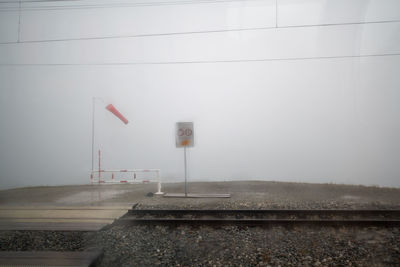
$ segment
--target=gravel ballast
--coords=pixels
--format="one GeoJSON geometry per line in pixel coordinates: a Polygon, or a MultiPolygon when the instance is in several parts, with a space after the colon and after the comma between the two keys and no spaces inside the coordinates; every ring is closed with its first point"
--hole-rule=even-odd
{"type": "Polygon", "coordinates": [[[92,232],[52,231],[0,231],[0,251],[41,251],[45,250],[58,251],[79,251],[87,248],[87,241],[93,238],[96,233],[92,232]]]}
{"type": "Polygon", "coordinates": [[[4,231],[0,233],[1,251],[38,251],[42,250],[61,251],[79,251],[97,248],[106,252],[99,266],[269,266],[339,266],[400,266],[400,230],[396,228],[367,228],[295,227],[291,228],[277,227],[268,228],[252,227],[224,226],[219,228],[182,226],[177,227],[159,226],[122,226],[112,225],[96,233],[72,232],[26,231],[4,231]]]}
{"type": "Polygon", "coordinates": [[[296,228],[288,229],[280,227],[269,228],[228,226],[216,229],[208,227],[193,228],[189,226],[172,227],[160,226],[137,226],[133,227],[121,226],[114,226],[98,234],[95,239],[95,243],[104,245],[105,253],[101,266],[153,266],[157,265],[168,266],[266,266],[335,266],[339,265],[374,266],[395,266],[400,264],[400,234],[399,229],[355,228],[351,229],[340,228],[296,228]]]}

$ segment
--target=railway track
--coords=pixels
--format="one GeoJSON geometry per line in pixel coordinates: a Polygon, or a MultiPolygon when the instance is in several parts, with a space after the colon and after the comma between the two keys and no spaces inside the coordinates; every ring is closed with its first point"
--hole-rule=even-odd
{"type": "Polygon", "coordinates": [[[331,226],[366,226],[389,227],[400,227],[400,210],[140,210],[132,209],[124,216],[115,222],[119,225],[211,225],[215,226],[226,225],[259,226],[285,226],[308,225],[331,226]]]}

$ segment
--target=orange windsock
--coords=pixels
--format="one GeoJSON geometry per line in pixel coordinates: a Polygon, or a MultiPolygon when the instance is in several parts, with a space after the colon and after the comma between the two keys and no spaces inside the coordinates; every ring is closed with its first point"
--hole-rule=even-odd
{"type": "Polygon", "coordinates": [[[111,112],[123,122],[126,124],[128,123],[128,121],[115,107],[111,104],[110,104],[106,106],[107,107],[105,108],[111,112]]]}

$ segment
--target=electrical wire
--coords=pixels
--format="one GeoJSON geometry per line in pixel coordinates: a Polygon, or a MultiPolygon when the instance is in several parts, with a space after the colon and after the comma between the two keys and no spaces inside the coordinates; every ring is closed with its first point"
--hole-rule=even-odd
{"type": "Polygon", "coordinates": [[[0,1],[0,4],[7,3],[20,3],[18,2],[25,3],[32,3],[49,2],[54,2],[52,3],[59,2],[70,2],[77,1],[75,2],[83,1],[85,0],[29,0],[23,1],[25,0],[20,1],[16,0],[18,1],[0,1]]]}
{"type": "MultiPolygon", "coordinates": [[[[203,4],[208,4],[236,2],[247,2],[262,1],[266,0],[188,0],[184,1],[179,1],[157,2],[149,2],[127,3],[98,4],[66,5],[30,6],[21,7],[23,11],[30,10],[59,10],[80,9],[85,9],[108,8],[133,7],[158,6],[180,5],[203,4]]],[[[19,3],[17,2],[0,2],[0,4],[5,3],[19,3]]],[[[75,2],[84,1],[82,0],[72,0],[75,2]]],[[[26,2],[22,1],[21,3],[32,3],[30,2],[26,2]]],[[[48,1],[51,2],[56,2],[54,1],[48,1]]],[[[66,1],[68,0],[61,0],[66,1]]]]}
{"type": "Polygon", "coordinates": [[[237,28],[235,29],[220,29],[214,30],[194,31],[178,32],[160,33],[140,34],[132,35],[120,35],[108,36],[90,37],[68,38],[53,39],[35,40],[21,40],[18,42],[4,42],[0,43],[0,45],[23,43],[43,43],[60,42],[79,41],[98,40],[113,39],[136,38],[152,37],[163,36],[186,35],[197,34],[209,34],[216,33],[235,32],[265,30],[279,29],[296,28],[321,27],[343,26],[354,25],[376,24],[391,23],[399,23],[400,20],[391,20],[389,21],[361,22],[347,23],[334,23],[330,24],[308,25],[295,25],[283,26],[275,27],[277,26],[263,27],[237,28]]]}
{"type": "Polygon", "coordinates": [[[0,63],[0,66],[61,66],[117,66],[140,65],[166,65],[189,64],[207,64],[230,63],[249,63],[264,62],[287,61],[316,60],[337,59],[361,58],[380,57],[400,56],[400,53],[390,53],[386,54],[381,54],[359,55],[330,56],[310,57],[286,58],[275,58],[253,59],[214,60],[185,61],[176,61],[142,62],[123,62],[83,63],[0,63]]]}
{"type": "Polygon", "coordinates": [[[17,42],[20,42],[20,38],[21,26],[21,3],[19,3],[18,18],[18,38],[17,42]]]}

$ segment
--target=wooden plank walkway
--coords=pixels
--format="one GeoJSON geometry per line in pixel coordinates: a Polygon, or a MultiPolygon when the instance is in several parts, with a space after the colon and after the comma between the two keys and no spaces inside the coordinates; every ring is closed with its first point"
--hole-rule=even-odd
{"type": "Polygon", "coordinates": [[[51,218],[58,219],[56,218],[81,219],[112,219],[118,218],[127,212],[128,209],[110,210],[102,210],[98,209],[94,210],[90,209],[63,210],[52,208],[54,209],[42,210],[31,209],[23,210],[1,210],[0,215],[0,219],[16,218],[25,219],[23,218],[30,219],[51,218]]]}
{"type": "Polygon", "coordinates": [[[118,206],[0,206],[0,230],[38,230],[61,231],[97,231],[107,225],[112,223],[117,219],[126,214],[128,210],[132,208],[133,204],[125,204],[118,206]]]}
{"type": "Polygon", "coordinates": [[[109,224],[106,223],[64,223],[66,222],[55,223],[47,222],[49,223],[41,222],[40,223],[34,222],[12,222],[9,221],[5,222],[0,222],[0,230],[5,231],[27,230],[32,231],[85,231],[89,232],[90,231],[98,231],[109,224]]]}
{"type": "Polygon", "coordinates": [[[44,251],[37,251],[33,252],[29,251],[19,251],[5,252],[1,251],[0,254],[0,267],[11,266],[62,266],[67,267],[71,266],[80,267],[91,267],[96,266],[96,264],[100,259],[102,255],[102,251],[86,251],[66,252],[44,251]]]}
{"type": "Polygon", "coordinates": [[[0,210],[50,210],[54,209],[59,210],[112,210],[131,209],[133,205],[137,204],[135,203],[120,203],[122,204],[114,205],[107,205],[85,206],[74,206],[56,205],[58,206],[52,205],[0,205],[0,210]]]}

